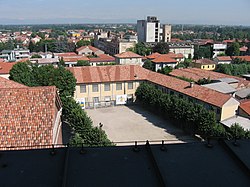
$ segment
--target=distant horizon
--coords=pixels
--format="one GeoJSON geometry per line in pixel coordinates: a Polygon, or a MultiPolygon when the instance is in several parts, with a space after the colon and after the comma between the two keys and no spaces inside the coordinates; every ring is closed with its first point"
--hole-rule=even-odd
{"type": "MultiPolygon", "coordinates": [[[[136,25],[137,24],[137,20],[110,19],[95,19],[95,21],[92,20],[94,19],[78,18],[66,18],[44,19],[39,19],[39,22],[35,19],[27,19],[22,20],[16,19],[1,19],[0,17],[0,25],[3,26],[25,25],[67,25],[74,24],[78,25],[93,24],[132,24],[136,25]],[[85,20],[85,22],[81,21],[79,20],[85,20]]],[[[174,22],[163,22],[165,21],[159,19],[161,23],[162,24],[181,25],[195,25],[222,26],[236,26],[241,27],[239,26],[246,27],[250,27],[250,23],[248,24],[230,24],[202,23],[188,22],[190,23],[174,22]]]]}
{"type": "Polygon", "coordinates": [[[79,0],[73,0],[69,1],[65,0],[13,0],[0,0],[0,5],[1,9],[0,16],[0,24],[3,25],[44,24],[76,24],[115,23],[136,23],[136,20],[144,19],[148,16],[157,16],[161,23],[180,24],[218,25],[250,26],[250,18],[249,14],[250,2],[249,0],[210,0],[206,1],[194,0],[181,0],[177,2],[170,0],[157,0],[155,3],[150,0],[135,0],[120,1],[108,0],[97,0],[93,1],[87,0],[83,1],[79,0]]]}

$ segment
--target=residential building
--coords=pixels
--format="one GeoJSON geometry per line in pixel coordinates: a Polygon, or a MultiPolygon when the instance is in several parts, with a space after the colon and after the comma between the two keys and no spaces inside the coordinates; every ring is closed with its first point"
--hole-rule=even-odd
{"type": "Polygon", "coordinates": [[[137,23],[137,27],[138,41],[141,42],[160,42],[160,22],[157,18],[157,17],[152,16],[148,16],[147,19],[148,20],[138,20],[137,23]]]}
{"type": "Polygon", "coordinates": [[[227,48],[227,44],[221,43],[223,44],[213,44],[213,58],[217,57],[218,54],[223,53],[225,54],[227,48]]]}
{"type": "Polygon", "coordinates": [[[0,150],[17,149],[37,149],[41,146],[46,147],[50,147],[54,144],[62,144],[61,119],[62,105],[57,90],[55,86],[37,87],[28,87],[0,77],[0,114],[0,143],[1,141],[0,150]]]}
{"type": "Polygon", "coordinates": [[[95,38],[94,42],[94,46],[100,49],[106,53],[112,55],[113,55],[125,52],[130,48],[133,48],[137,42],[136,40],[132,39],[133,40],[127,39],[121,39],[103,38],[98,38],[100,39],[95,38]]]}
{"type": "Polygon", "coordinates": [[[93,55],[97,55],[97,56],[101,54],[105,54],[104,53],[103,51],[99,49],[89,45],[90,46],[83,46],[77,49],[76,50],[77,54],[80,55],[86,55],[84,56],[93,55]]]}
{"type": "Polygon", "coordinates": [[[128,52],[125,52],[115,55],[115,62],[119,65],[142,65],[142,56],[139,55],[130,51],[126,51],[128,52]]]}
{"type": "Polygon", "coordinates": [[[231,64],[232,60],[233,59],[229,56],[218,56],[214,58],[214,61],[218,64],[231,64]]]}
{"type": "Polygon", "coordinates": [[[201,79],[210,79],[211,81],[218,82],[225,82],[229,84],[238,90],[245,88],[250,88],[250,81],[246,80],[243,78],[238,77],[212,71],[207,71],[203,69],[195,68],[187,68],[183,69],[174,69],[170,74],[171,76],[176,77],[184,77],[193,80],[194,82],[198,82],[201,79]]]}
{"type": "Polygon", "coordinates": [[[137,23],[137,29],[138,41],[141,42],[170,42],[171,40],[171,25],[163,25],[161,29],[160,19],[159,21],[156,16],[149,16],[148,15],[147,20],[138,20],[137,23]]]}
{"type": "Polygon", "coordinates": [[[113,63],[115,62],[115,58],[112,56],[104,54],[101,54],[96,57],[93,57],[89,58],[90,65],[92,66],[103,65],[113,63]]]}
{"type": "Polygon", "coordinates": [[[216,63],[213,61],[209,59],[198,59],[200,60],[195,60],[197,61],[193,62],[194,67],[206,70],[214,70],[216,67],[216,63]]]}
{"type": "Polygon", "coordinates": [[[136,88],[140,85],[141,82],[147,82],[152,84],[164,92],[170,94],[174,94],[179,97],[184,98],[192,102],[201,104],[207,109],[215,112],[217,120],[220,121],[231,117],[235,115],[239,105],[238,101],[229,95],[221,93],[211,89],[207,88],[178,79],[148,70],[136,65],[118,65],[114,66],[107,66],[85,67],[74,67],[68,68],[74,75],[77,80],[75,95],[75,100],[83,100],[86,102],[86,106],[101,105],[99,104],[112,101],[117,102],[117,96],[124,96],[134,101],[136,88]]]}
{"type": "Polygon", "coordinates": [[[169,66],[173,68],[179,63],[173,58],[172,58],[167,54],[163,54],[159,56],[152,60],[150,61],[153,62],[155,67],[155,71],[157,71],[161,69],[167,67],[165,66],[169,66]]]}
{"type": "Polygon", "coordinates": [[[30,61],[31,63],[36,64],[40,66],[41,65],[49,65],[58,66],[59,60],[58,58],[31,58],[30,61]]]}
{"type": "Polygon", "coordinates": [[[16,61],[20,59],[29,58],[30,56],[30,51],[27,49],[23,49],[18,47],[13,50],[5,50],[1,51],[0,58],[5,59],[7,61],[11,62],[16,61]]]}

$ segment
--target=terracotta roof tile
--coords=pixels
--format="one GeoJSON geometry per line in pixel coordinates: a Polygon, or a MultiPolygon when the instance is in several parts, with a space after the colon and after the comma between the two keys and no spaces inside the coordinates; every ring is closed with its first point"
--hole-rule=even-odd
{"type": "Polygon", "coordinates": [[[10,70],[12,69],[13,65],[17,64],[16,63],[4,62],[0,62],[0,74],[9,74],[10,70]]]}
{"type": "Polygon", "coordinates": [[[78,55],[74,52],[68,52],[66,53],[55,53],[54,52],[55,56],[62,57],[75,56],[76,56],[78,55]]]}
{"type": "Polygon", "coordinates": [[[161,56],[161,54],[157,52],[156,53],[152,53],[151,55],[146,56],[146,58],[150,59],[154,59],[160,56],[161,56]]]}
{"type": "Polygon", "coordinates": [[[143,57],[139,55],[130,51],[126,51],[128,52],[125,52],[115,55],[115,57],[120,58],[141,58],[143,57]]]}
{"type": "Polygon", "coordinates": [[[189,96],[205,102],[220,107],[231,98],[230,95],[223,94],[213,90],[197,85],[195,85],[191,88],[189,87],[190,83],[168,76],[164,75],[148,70],[136,65],[117,65],[113,66],[103,66],[81,67],[74,67],[68,68],[75,76],[78,84],[96,83],[107,82],[131,81],[134,80],[149,81],[154,83],[171,89],[189,96]]]}
{"type": "Polygon", "coordinates": [[[220,56],[216,57],[219,61],[231,61],[233,59],[229,56],[220,56]]]}
{"type": "Polygon", "coordinates": [[[250,81],[248,81],[242,78],[229,75],[212,71],[208,71],[197,68],[187,68],[183,69],[174,69],[170,74],[171,76],[180,77],[185,77],[193,80],[197,82],[200,79],[207,78],[205,79],[209,78],[212,80],[216,80],[222,78],[233,78],[239,81],[238,86],[238,88],[246,87],[250,87],[250,81]]]}
{"type": "Polygon", "coordinates": [[[241,101],[240,108],[250,116],[250,100],[246,100],[242,102],[241,101]]]}
{"type": "Polygon", "coordinates": [[[27,86],[21,84],[13,81],[11,80],[6,79],[2,77],[0,77],[0,89],[7,88],[26,88],[27,86]]]}
{"type": "Polygon", "coordinates": [[[215,64],[215,62],[209,59],[203,58],[205,59],[200,59],[195,61],[195,63],[200,64],[206,64],[204,65],[209,64],[215,64]]]}
{"type": "Polygon", "coordinates": [[[116,59],[112,56],[110,56],[105,54],[101,54],[97,57],[93,58],[89,58],[89,61],[92,62],[114,62],[115,60],[116,59]]]}
{"type": "Polygon", "coordinates": [[[233,59],[238,58],[242,60],[244,60],[248,62],[250,62],[250,56],[234,56],[232,57],[233,59]]]}
{"type": "Polygon", "coordinates": [[[64,62],[77,62],[79,60],[89,61],[89,58],[85,56],[80,55],[78,56],[73,56],[67,57],[63,57],[64,62]]]}
{"type": "Polygon", "coordinates": [[[25,146],[44,145],[51,145],[53,142],[53,131],[55,116],[55,101],[57,96],[56,87],[54,86],[50,86],[48,87],[38,87],[14,88],[0,89],[0,149],[4,149],[7,147],[25,146]]]}
{"type": "Polygon", "coordinates": [[[96,53],[94,52],[101,50],[99,49],[94,47],[90,45],[88,46],[83,46],[75,50],[78,52],[81,52],[79,51],[83,50],[87,48],[93,52],[96,53]]]}
{"type": "Polygon", "coordinates": [[[162,55],[161,55],[153,60],[151,61],[154,63],[177,63],[177,61],[169,56],[168,54],[164,54],[162,55]]]}

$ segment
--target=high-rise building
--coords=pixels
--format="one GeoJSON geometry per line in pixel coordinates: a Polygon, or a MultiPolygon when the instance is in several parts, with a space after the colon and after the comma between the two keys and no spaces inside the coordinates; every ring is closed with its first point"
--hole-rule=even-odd
{"type": "Polygon", "coordinates": [[[138,41],[141,42],[170,42],[171,38],[171,25],[163,25],[163,28],[161,28],[160,20],[156,19],[158,18],[154,16],[149,16],[148,15],[147,20],[138,20],[137,23],[137,27],[138,41]]]}

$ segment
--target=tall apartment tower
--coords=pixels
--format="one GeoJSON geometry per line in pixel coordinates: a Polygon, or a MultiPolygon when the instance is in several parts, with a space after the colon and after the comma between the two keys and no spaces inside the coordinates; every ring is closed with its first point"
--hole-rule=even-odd
{"type": "Polygon", "coordinates": [[[138,20],[137,23],[137,27],[138,41],[141,42],[160,42],[160,30],[161,32],[160,25],[160,21],[156,18],[158,17],[153,16],[149,16],[148,15],[147,20],[138,20]]]}
{"type": "Polygon", "coordinates": [[[163,26],[163,37],[162,38],[163,42],[171,42],[171,25],[166,25],[168,24],[164,25],[163,26]]]}

